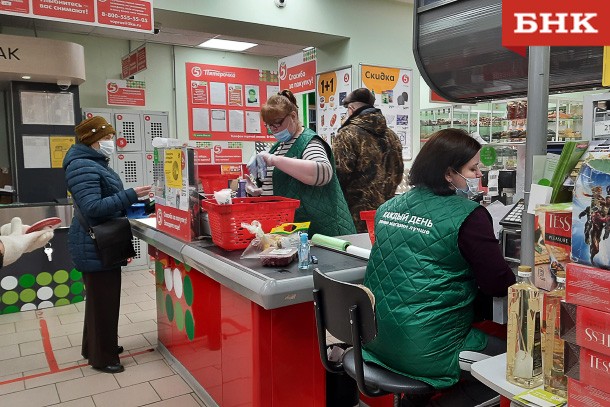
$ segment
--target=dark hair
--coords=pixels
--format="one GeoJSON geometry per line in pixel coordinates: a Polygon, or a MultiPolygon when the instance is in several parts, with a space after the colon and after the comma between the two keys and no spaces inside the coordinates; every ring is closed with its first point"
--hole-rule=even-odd
{"type": "Polygon", "coordinates": [[[474,157],[481,147],[481,144],[473,138],[464,130],[452,128],[448,128],[439,131],[433,134],[424,144],[413,163],[409,173],[409,184],[413,186],[424,186],[430,188],[436,195],[450,195],[456,192],[450,188],[445,176],[446,172],[450,168],[458,171],[474,157]]]}
{"type": "Polygon", "coordinates": [[[261,108],[261,115],[265,123],[269,123],[286,116],[292,112],[296,112],[298,118],[298,106],[296,102],[296,98],[290,90],[283,90],[276,95],[271,96],[261,108]]]}

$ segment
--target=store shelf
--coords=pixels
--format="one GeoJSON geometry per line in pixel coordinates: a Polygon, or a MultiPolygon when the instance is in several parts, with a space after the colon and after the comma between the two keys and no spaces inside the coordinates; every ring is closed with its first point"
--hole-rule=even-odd
{"type": "MultiPolygon", "coordinates": [[[[435,132],[442,129],[453,127],[466,130],[470,133],[478,132],[485,141],[496,143],[511,142],[521,142],[526,137],[527,115],[527,103],[525,99],[501,102],[485,103],[470,106],[454,105],[439,108],[423,109],[420,115],[420,137],[422,141],[428,138],[435,132]]],[[[558,98],[550,100],[548,110],[549,114],[548,125],[547,141],[561,141],[582,139],[582,128],[583,102],[558,98]]],[[[602,112],[604,120],[610,119],[610,112],[602,112]]]]}

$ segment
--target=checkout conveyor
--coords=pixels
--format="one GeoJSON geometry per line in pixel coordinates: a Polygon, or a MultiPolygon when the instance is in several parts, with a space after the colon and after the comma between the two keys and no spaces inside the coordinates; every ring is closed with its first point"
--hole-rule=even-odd
{"type": "MultiPolygon", "coordinates": [[[[362,282],[368,261],[361,258],[315,246],[311,246],[311,254],[318,258],[318,264],[311,266],[309,270],[299,270],[296,261],[285,267],[263,267],[258,259],[240,259],[243,250],[227,251],[214,245],[210,239],[187,243],[181,241],[155,229],[156,222],[155,218],[131,219],[133,234],[137,237],[178,260],[191,266],[214,280],[238,293],[266,309],[272,309],[312,301],[313,278],[312,273],[315,267],[341,281],[354,282],[362,282]]],[[[363,235],[368,241],[368,235],[363,235]]]]}

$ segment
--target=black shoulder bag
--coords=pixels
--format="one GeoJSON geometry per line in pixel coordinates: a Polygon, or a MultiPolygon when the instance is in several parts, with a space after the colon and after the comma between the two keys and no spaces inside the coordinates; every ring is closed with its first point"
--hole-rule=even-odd
{"type": "Polygon", "coordinates": [[[75,202],[74,205],[75,214],[84,229],[87,230],[94,242],[103,267],[107,267],[117,265],[136,255],[132,241],[133,237],[130,223],[127,217],[121,217],[115,218],[96,226],[90,226],[80,211],[75,202]]]}

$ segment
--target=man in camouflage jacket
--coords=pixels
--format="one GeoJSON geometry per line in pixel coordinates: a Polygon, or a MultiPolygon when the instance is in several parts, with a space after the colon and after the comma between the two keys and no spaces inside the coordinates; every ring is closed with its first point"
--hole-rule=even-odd
{"type": "Polygon", "coordinates": [[[379,109],[374,107],[375,99],[374,95],[366,88],[361,88],[353,91],[343,100],[343,105],[348,108],[348,117],[339,130],[332,143],[336,164],[336,171],[340,184],[354,221],[358,233],[363,233],[367,231],[365,222],[360,220],[360,211],[375,210],[383,203],[394,196],[395,192],[403,177],[404,167],[402,156],[402,147],[398,136],[387,126],[385,118],[379,109]]]}

